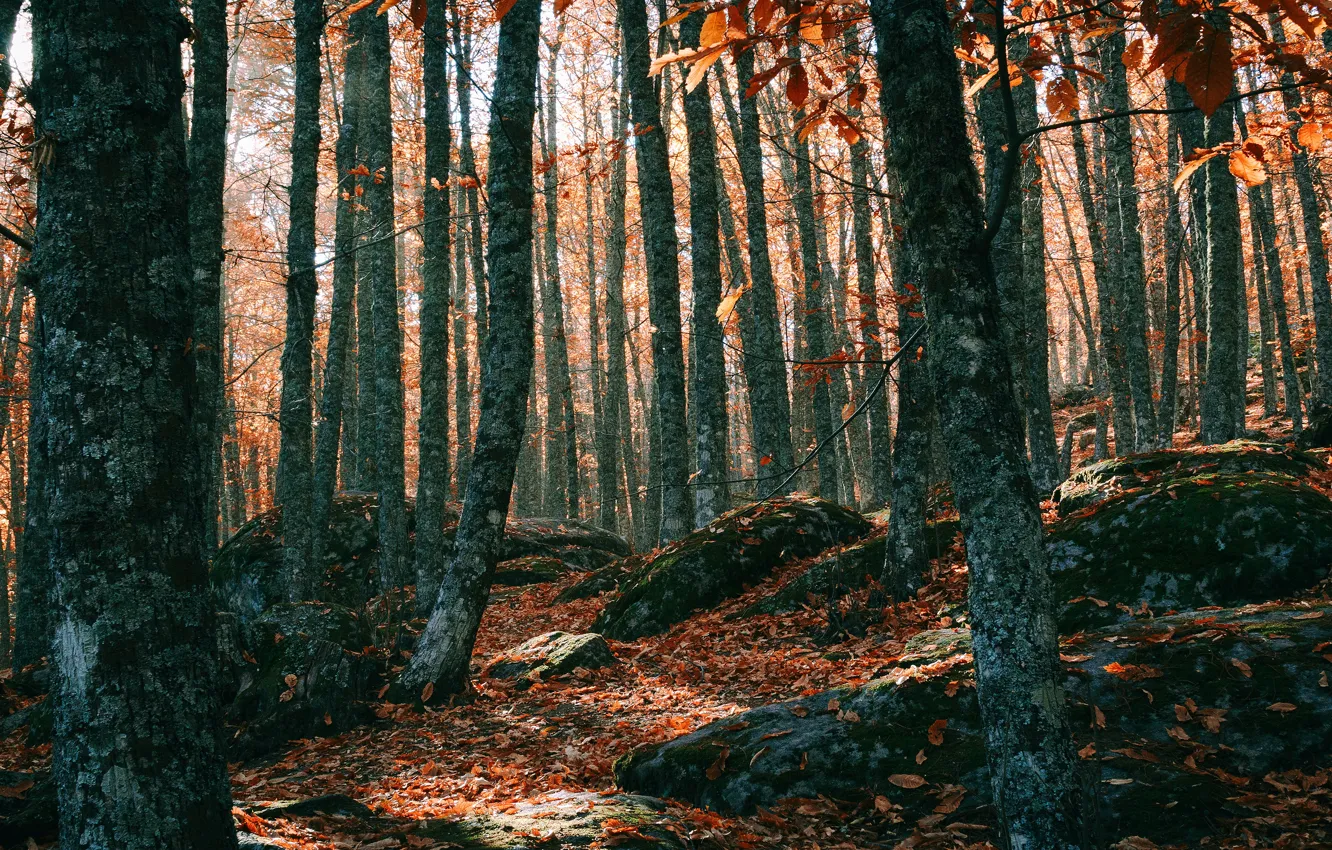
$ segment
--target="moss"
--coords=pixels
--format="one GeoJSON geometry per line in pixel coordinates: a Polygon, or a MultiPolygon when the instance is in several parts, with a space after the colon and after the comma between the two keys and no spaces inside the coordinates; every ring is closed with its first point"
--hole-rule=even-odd
{"type": "Polygon", "coordinates": [[[498,563],[493,579],[493,584],[501,586],[520,586],[554,581],[568,574],[570,569],[565,563],[554,557],[533,555],[498,563]]]}
{"type": "Polygon", "coordinates": [[[1155,487],[1129,491],[1054,524],[1047,539],[1062,630],[1070,631],[1128,619],[1138,613],[1153,613],[1258,602],[1304,591],[1326,577],[1332,558],[1332,500],[1308,485],[1284,476],[1264,477],[1239,472],[1168,480],[1155,487]]]}
{"type": "Polygon", "coordinates": [[[1218,445],[1156,451],[1106,460],[1077,470],[1055,490],[1054,497],[1062,517],[1104,501],[1119,493],[1171,479],[1194,477],[1199,475],[1252,473],[1258,475],[1275,475],[1301,478],[1327,469],[1321,460],[1308,452],[1294,450],[1278,444],[1240,440],[1218,445]]]}
{"type": "Polygon", "coordinates": [[[627,640],[664,631],[696,611],[737,595],[787,560],[813,555],[837,544],[852,542],[867,533],[872,525],[857,513],[827,501],[805,497],[791,497],[752,505],[726,514],[664,549],[620,581],[620,593],[601,613],[594,628],[615,639],[627,640]]]}
{"type": "Polygon", "coordinates": [[[486,674],[496,678],[519,678],[525,682],[566,674],[580,668],[591,670],[613,665],[618,662],[603,637],[596,633],[570,634],[556,631],[534,637],[493,663],[486,674]]]}

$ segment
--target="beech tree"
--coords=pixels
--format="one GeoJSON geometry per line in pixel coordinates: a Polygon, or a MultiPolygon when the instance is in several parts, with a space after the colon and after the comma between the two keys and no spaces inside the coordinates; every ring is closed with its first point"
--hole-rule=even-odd
{"type": "Polygon", "coordinates": [[[42,176],[34,256],[42,321],[41,401],[47,469],[43,485],[56,599],[52,660],[53,748],[61,836],[64,846],[143,848],[227,848],[236,846],[214,671],[214,618],[202,545],[206,496],[190,418],[196,395],[190,340],[195,304],[188,223],[189,185],[182,103],[181,43],[191,30],[175,3],[152,0],[127,4],[88,1],[33,4],[36,63],[32,90],[41,131],[60,141],[42,176]]]}

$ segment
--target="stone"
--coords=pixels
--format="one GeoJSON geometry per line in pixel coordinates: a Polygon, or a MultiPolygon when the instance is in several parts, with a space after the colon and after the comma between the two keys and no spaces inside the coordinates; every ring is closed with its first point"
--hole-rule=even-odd
{"type": "Polygon", "coordinates": [[[555,630],[530,639],[491,663],[485,674],[493,678],[518,679],[525,685],[535,681],[573,672],[578,669],[592,670],[614,665],[617,661],[604,637],[597,633],[569,634],[555,630]]]}
{"type": "MultiPolygon", "coordinates": [[[[1332,639],[1332,605],[1267,605],[1171,616],[1148,623],[1120,624],[1065,642],[1066,692],[1089,786],[1098,794],[1097,846],[1134,834],[1162,843],[1196,845],[1202,836],[1215,834],[1217,817],[1246,817],[1240,784],[1255,788],[1269,772],[1326,767],[1326,742],[1332,734],[1332,689],[1321,685],[1330,666],[1315,649],[1332,639]]],[[[890,674],[861,687],[842,688],[733,715],[666,743],[640,747],[615,763],[616,782],[626,790],[678,799],[728,812],[748,812],[786,797],[883,798],[883,808],[903,818],[904,835],[921,818],[944,812],[946,819],[992,824],[985,753],[967,643],[956,630],[919,636],[917,659],[903,658],[890,674]]]]}
{"type": "Polygon", "coordinates": [[[851,543],[867,534],[873,526],[863,516],[849,509],[819,498],[794,496],[757,503],[722,515],[706,526],[657,551],[619,580],[618,594],[608,602],[592,628],[615,640],[628,640],[664,632],[700,609],[710,608],[741,593],[770,574],[780,563],[813,555],[841,544],[851,543]]]}
{"type": "Polygon", "coordinates": [[[1063,633],[1147,615],[1212,606],[1232,606],[1282,598],[1305,591],[1327,577],[1332,558],[1332,499],[1306,483],[1286,475],[1239,472],[1156,479],[1150,486],[1128,490],[1061,520],[1048,529],[1046,544],[1054,583],[1059,624],[1063,633]]]}

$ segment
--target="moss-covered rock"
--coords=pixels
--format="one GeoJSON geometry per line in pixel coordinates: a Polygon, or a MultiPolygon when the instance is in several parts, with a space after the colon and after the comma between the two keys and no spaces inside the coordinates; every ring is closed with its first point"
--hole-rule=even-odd
{"type": "Polygon", "coordinates": [[[716,842],[706,838],[681,838],[691,830],[674,816],[662,800],[637,795],[558,791],[537,800],[518,802],[510,811],[471,816],[455,820],[430,820],[421,822],[409,835],[429,839],[460,850],[571,850],[578,848],[611,846],[635,850],[662,850],[717,847],[716,842]]]}
{"type": "Polygon", "coordinates": [[[572,634],[554,631],[530,639],[492,663],[486,673],[492,678],[515,678],[529,682],[569,673],[581,668],[587,670],[597,669],[618,663],[603,636],[594,633],[572,634]]]}
{"type": "Polygon", "coordinates": [[[1239,440],[1223,444],[1157,451],[1110,459],[1087,466],[1075,472],[1054,491],[1053,499],[1061,516],[1066,516],[1105,501],[1125,491],[1153,486],[1167,480],[1222,473],[1231,474],[1279,475],[1300,478],[1328,469],[1318,458],[1307,452],[1295,450],[1278,444],[1239,440]]]}
{"type": "Polygon", "coordinates": [[[786,560],[808,556],[858,539],[870,531],[871,524],[856,512],[824,500],[808,497],[790,497],[758,503],[724,514],[706,526],[665,547],[620,581],[620,592],[598,616],[594,630],[622,641],[662,632],[700,610],[742,593],[746,586],[757,582],[786,560]]]}
{"type": "Polygon", "coordinates": [[[1130,490],[1054,524],[1047,537],[1061,630],[1066,633],[1147,613],[1194,609],[1212,605],[1229,606],[1281,598],[1308,589],[1327,576],[1332,560],[1332,498],[1290,476],[1247,473],[1222,473],[1184,478],[1162,478],[1153,486],[1130,490]]]}
{"type": "Polygon", "coordinates": [[[1332,406],[1324,405],[1317,405],[1311,413],[1308,420],[1296,441],[1297,446],[1302,449],[1328,448],[1332,446],[1332,406]]]}
{"type": "MultiPolygon", "coordinates": [[[[1256,783],[1268,772],[1325,766],[1332,727],[1332,688],[1321,686],[1331,666],[1318,649],[1332,637],[1332,606],[1312,608],[1270,606],[1163,618],[1150,624],[1128,623],[1094,633],[1065,646],[1066,687],[1088,787],[1097,789],[1099,838],[1109,842],[1135,833],[1162,843],[1190,842],[1215,831],[1217,817],[1246,815],[1235,786],[1256,783]]],[[[864,687],[840,689],[726,718],[665,744],[643,747],[616,762],[616,780],[627,790],[677,798],[726,811],[749,811],[784,797],[824,795],[845,800],[880,794],[899,807],[907,825],[934,812],[971,822],[988,821],[989,784],[969,654],[960,653],[925,664],[905,665],[864,687]]],[[[925,638],[937,649],[940,634],[925,638]]]]}
{"type": "Polygon", "coordinates": [[[571,572],[571,567],[559,559],[547,556],[534,555],[502,562],[497,567],[491,583],[498,586],[516,587],[555,581],[571,572]]]}
{"type": "Polygon", "coordinates": [[[227,713],[227,724],[237,728],[231,742],[232,757],[243,758],[274,750],[287,741],[307,737],[335,735],[368,721],[372,713],[367,702],[379,680],[375,663],[364,652],[370,641],[368,632],[356,613],[341,605],[307,603],[282,603],[265,611],[248,629],[246,641],[255,662],[240,673],[240,688],[227,713]]]}
{"type": "MultiPolygon", "coordinates": [[[[763,614],[779,614],[797,610],[803,606],[819,603],[822,599],[865,587],[870,581],[877,580],[883,570],[886,553],[886,534],[879,535],[833,550],[804,571],[784,583],[772,593],[740,612],[741,617],[763,614]]],[[[930,557],[942,557],[959,539],[960,521],[955,517],[928,521],[926,525],[926,547],[930,557]]]]}
{"type": "MultiPolygon", "coordinates": [[[[281,509],[276,507],[243,525],[215,556],[210,575],[217,608],[235,614],[243,627],[266,609],[289,598],[282,576],[281,509]]],[[[323,577],[317,592],[319,600],[357,609],[381,591],[377,568],[378,541],[377,494],[345,491],[334,496],[323,562],[323,577]]],[[[617,535],[582,522],[547,519],[512,518],[508,524],[500,561],[537,556],[556,559],[572,568],[590,571],[631,553],[628,543],[617,535]]],[[[445,542],[450,548],[458,519],[457,507],[449,506],[445,516],[445,542]]],[[[407,500],[407,523],[409,535],[414,539],[414,501],[407,500]]]]}

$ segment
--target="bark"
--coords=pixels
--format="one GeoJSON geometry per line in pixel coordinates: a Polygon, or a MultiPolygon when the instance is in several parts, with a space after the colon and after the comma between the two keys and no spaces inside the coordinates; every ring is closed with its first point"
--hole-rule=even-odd
{"type": "MultiPolygon", "coordinates": [[[[1207,230],[1206,274],[1207,280],[1207,349],[1201,405],[1202,423],[1200,441],[1210,444],[1225,442],[1243,436],[1244,388],[1238,371],[1240,326],[1239,301],[1243,291],[1238,192],[1226,158],[1216,156],[1206,164],[1207,230]]],[[[1233,104],[1224,103],[1206,120],[1206,144],[1210,146],[1228,143],[1234,140],[1233,104]]]]}
{"type": "MultiPolygon", "coordinates": [[[[464,175],[472,179],[466,183],[464,190],[468,218],[470,270],[475,291],[476,312],[475,317],[478,363],[484,358],[488,339],[488,299],[482,212],[479,203],[479,175],[476,169],[471,127],[471,73],[473,52],[472,39],[473,19],[470,14],[460,22],[457,1],[453,0],[452,5],[455,22],[455,58],[459,64],[458,83],[460,129],[459,169],[464,175]]],[[[462,474],[467,466],[459,464],[460,482],[467,476],[462,474]]],[[[470,464],[470,450],[464,462],[470,464]]]]}
{"type": "Polygon", "coordinates": [[[756,98],[745,96],[745,90],[754,74],[753,50],[746,50],[736,58],[739,106],[739,132],[734,137],[739,168],[745,193],[746,229],[751,289],[741,301],[749,300],[741,317],[744,348],[744,368],[749,394],[751,419],[754,429],[754,450],[759,459],[761,485],[772,486],[785,478],[795,465],[791,436],[791,412],[779,309],[769,250],[767,210],[760,122],[756,98]]]}
{"type": "Polygon", "coordinates": [[[358,199],[356,195],[358,180],[351,172],[357,161],[357,131],[363,98],[359,41],[349,37],[344,58],[343,104],[335,151],[335,168],[338,176],[334,243],[333,288],[323,386],[316,437],[311,522],[311,552],[317,563],[323,556],[331,506],[338,479],[338,453],[340,441],[344,446],[343,464],[349,464],[354,473],[357,464],[352,441],[340,439],[341,432],[354,423],[354,406],[347,406],[348,389],[355,387],[354,375],[347,374],[355,365],[351,362],[357,268],[356,236],[358,199]]]}
{"type": "Polygon", "coordinates": [[[372,7],[355,14],[366,16],[364,34],[366,98],[362,116],[364,161],[371,175],[364,196],[366,211],[366,242],[358,258],[368,267],[366,277],[372,292],[374,337],[375,487],[378,493],[380,579],[385,590],[407,584],[404,455],[404,393],[401,366],[402,339],[396,276],[395,212],[390,89],[390,50],[388,18],[372,7]]]}
{"type": "Polygon", "coordinates": [[[1261,187],[1261,203],[1257,212],[1263,257],[1267,276],[1267,289],[1275,323],[1276,336],[1280,351],[1283,397],[1286,415],[1291,418],[1294,433],[1298,435],[1303,428],[1302,405],[1302,396],[1298,369],[1294,354],[1285,295],[1285,279],[1277,237],[1274,206],[1271,185],[1269,181],[1261,187]]]}
{"type": "Polygon", "coordinates": [[[625,48],[625,75],[630,94],[631,116],[636,127],[635,146],[637,156],[639,195],[648,283],[658,439],[654,446],[652,467],[660,472],[662,487],[651,497],[660,499],[661,515],[658,542],[664,543],[681,537],[692,529],[693,512],[688,486],[688,443],[683,354],[679,300],[678,246],[673,192],[665,134],[659,122],[660,108],[658,94],[649,75],[648,32],[645,0],[618,0],[625,48]]]}
{"type": "Polygon", "coordinates": [[[617,44],[613,76],[617,83],[618,93],[611,115],[611,127],[615,146],[606,206],[607,229],[605,298],[607,353],[607,394],[605,411],[607,440],[600,453],[601,462],[611,466],[618,487],[624,475],[625,512],[623,528],[628,530],[630,539],[636,539],[644,520],[638,506],[638,489],[636,458],[633,449],[625,346],[630,343],[627,332],[623,285],[626,255],[626,227],[627,151],[622,144],[628,110],[628,90],[621,71],[619,44],[617,44]]]}
{"type": "MultiPolygon", "coordinates": [[[[1263,262],[1261,224],[1263,204],[1262,186],[1251,186],[1246,188],[1252,261],[1251,268],[1259,314],[1259,355],[1263,400],[1264,418],[1276,418],[1278,406],[1275,356],[1276,340],[1275,322],[1268,290],[1270,284],[1263,262]]],[[[1247,119],[1242,108],[1235,113],[1237,127],[1242,141],[1248,138],[1247,119]]],[[[1248,323],[1244,322],[1241,328],[1240,344],[1246,348],[1248,343],[1248,323]]],[[[1241,371],[1240,380],[1245,381],[1245,375],[1241,371]]],[[[1247,298],[1242,295],[1241,300],[1247,303],[1247,298]]]]}
{"type": "Polygon", "coordinates": [[[444,567],[445,544],[443,526],[450,479],[448,433],[448,311],[450,280],[450,196],[448,186],[451,141],[450,108],[447,69],[447,28],[444,4],[436,3],[433,8],[428,7],[423,29],[423,83],[425,106],[425,151],[422,292],[419,335],[421,412],[418,424],[419,446],[415,549],[416,606],[419,617],[429,615],[444,567]]]}
{"type": "MultiPolygon", "coordinates": [[[[377,490],[376,462],[376,426],[377,422],[374,301],[374,292],[371,273],[377,260],[368,246],[370,231],[378,226],[369,205],[372,192],[377,191],[373,171],[363,182],[365,193],[361,196],[357,222],[356,309],[357,398],[356,413],[356,458],[360,461],[352,480],[356,489],[370,491],[377,490]]],[[[369,167],[369,141],[368,100],[372,95],[367,43],[369,34],[370,15],[357,13],[350,16],[348,22],[349,37],[359,48],[348,56],[357,64],[362,99],[357,131],[357,164],[369,167]]]]}
{"type": "Polygon", "coordinates": [[[495,81],[491,101],[489,176],[487,185],[490,242],[488,246],[489,288],[495,307],[482,375],[480,416],[474,458],[455,544],[455,552],[442,581],[433,612],[395,689],[404,698],[428,700],[465,689],[470,659],[504,533],[517,458],[524,435],[524,422],[534,355],[532,287],[532,140],[540,11],[538,0],[519,0],[501,20],[495,81]]]}
{"type": "MultiPolygon", "coordinates": [[[[603,528],[614,531],[617,491],[614,460],[605,460],[608,437],[605,414],[604,374],[601,355],[600,309],[597,282],[598,277],[593,192],[592,160],[589,152],[583,162],[584,211],[584,244],[588,305],[588,338],[590,361],[589,375],[593,413],[593,438],[587,448],[596,468],[597,482],[598,521],[603,528]]],[[[591,69],[586,53],[583,60],[583,86],[580,92],[583,145],[590,151],[593,144],[587,95],[591,69]]]]}
{"type": "MultiPolygon", "coordinates": [[[[869,194],[870,184],[869,174],[870,154],[868,140],[861,136],[850,148],[852,227],[857,288],[855,302],[865,360],[871,362],[884,359],[884,348],[881,342],[884,332],[879,315],[871,211],[869,194]]],[[[886,387],[870,403],[867,412],[871,450],[869,504],[878,507],[887,504],[892,488],[892,440],[890,431],[889,394],[886,387]]],[[[867,365],[866,375],[877,374],[878,369],[867,365]]],[[[858,68],[853,74],[853,84],[860,80],[858,68]]],[[[859,110],[854,110],[853,121],[859,114],[859,110]]]]}
{"type": "MultiPolygon", "coordinates": [[[[797,132],[790,135],[793,145],[794,173],[793,202],[797,219],[800,249],[800,266],[803,279],[804,309],[801,317],[806,343],[806,359],[815,362],[826,360],[829,354],[827,316],[822,307],[824,285],[818,254],[809,149],[808,143],[797,132]]],[[[813,404],[814,434],[817,445],[818,493],[828,499],[837,500],[839,483],[832,436],[839,423],[835,422],[830,395],[830,376],[817,369],[812,374],[814,381],[812,400],[813,404]]],[[[796,39],[787,56],[800,63],[800,50],[796,39]]],[[[797,127],[806,115],[802,107],[797,110],[795,118],[797,127]]]]}
{"type": "Polygon", "coordinates": [[[190,340],[196,303],[191,264],[181,42],[191,31],[174,1],[42,3],[33,6],[35,68],[32,91],[39,133],[58,139],[56,156],[41,174],[34,256],[43,326],[40,379],[44,476],[50,562],[56,586],[51,699],[54,719],[53,763],[62,846],[139,848],[236,848],[214,670],[214,617],[202,549],[205,501],[191,417],[197,398],[190,340]]]}
{"type": "Polygon", "coordinates": [[[1171,187],[1165,193],[1166,213],[1164,239],[1165,261],[1165,301],[1160,390],[1161,395],[1157,419],[1159,444],[1167,449],[1172,446],[1176,420],[1176,406],[1178,390],[1180,327],[1181,267],[1184,238],[1179,206],[1180,200],[1173,191],[1173,184],[1178,172],[1180,159],[1179,123],[1173,115],[1168,121],[1167,138],[1167,179],[1171,187]]]}
{"type": "MultiPolygon", "coordinates": [[[[197,301],[193,327],[197,398],[193,414],[195,438],[204,475],[203,488],[207,501],[204,518],[203,557],[210,559],[219,541],[218,515],[220,483],[218,474],[223,400],[222,363],[222,333],[223,191],[227,157],[227,93],[228,79],[227,6],[225,0],[194,0],[192,7],[194,27],[192,123],[189,147],[191,260],[197,301]]],[[[8,6],[17,11],[19,3],[11,1],[0,7],[0,50],[8,55],[13,23],[8,6]]],[[[9,83],[7,66],[1,78],[0,100],[9,83]]]]}
{"type": "Polygon", "coordinates": [[[556,141],[556,74],[566,18],[562,18],[555,40],[547,43],[549,54],[545,78],[545,97],[539,104],[539,124],[540,150],[546,169],[543,175],[543,193],[545,216],[543,235],[545,281],[541,293],[544,359],[547,395],[546,467],[548,472],[545,511],[549,516],[578,518],[580,510],[580,486],[572,383],[565,326],[558,248],[558,203],[559,189],[556,141]],[[551,473],[556,469],[562,470],[563,476],[551,473]]]}
{"type": "MultiPolygon", "coordinates": [[[[1146,450],[1156,447],[1157,431],[1146,336],[1146,273],[1138,204],[1138,190],[1133,154],[1131,117],[1118,117],[1105,120],[1108,221],[1112,230],[1111,266],[1117,273],[1114,308],[1131,397],[1134,434],[1128,444],[1129,449],[1146,450]]],[[[1102,49],[1102,68],[1106,75],[1103,109],[1108,113],[1119,113],[1131,108],[1126,69],[1121,58],[1126,46],[1124,32],[1117,30],[1106,39],[1102,49]]],[[[1120,436],[1117,432],[1117,448],[1121,454],[1120,436]]]]}
{"type": "Polygon", "coordinates": [[[315,268],[317,166],[320,141],[320,43],[323,26],[322,0],[295,0],[295,80],[294,115],[291,144],[292,172],[289,194],[289,227],[287,243],[286,328],[281,363],[280,436],[278,502],[282,508],[283,562],[289,601],[295,602],[315,599],[316,578],[311,546],[311,523],[313,481],[312,454],[312,356],[317,279],[315,268]]]}
{"type": "MultiPolygon", "coordinates": [[[[472,442],[472,390],[467,335],[466,316],[469,269],[468,256],[469,231],[465,220],[460,220],[455,232],[456,239],[454,259],[453,289],[449,298],[452,309],[452,340],[454,359],[454,407],[455,415],[457,492],[461,494],[465,489],[467,476],[470,470],[472,442]]],[[[467,210],[466,190],[460,186],[452,197],[460,210],[467,210]]]]}
{"type": "Polygon", "coordinates": [[[465,489],[472,457],[472,392],[465,332],[466,291],[469,268],[477,299],[476,326],[479,353],[484,350],[486,306],[483,263],[479,258],[483,248],[478,197],[477,174],[471,129],[472,45],[470,29],[471,19],[460,16],[457,3],[453,1],[453,39],[459,113],[459,175],[462,179],[458,199],[459,211],[466,210],[466,218],[459,220],[455,233],[454,319],[456,468],[457,488],[460,496],[465,489]]]}
{"type": "MultiPolygon", "coordinates": [[[[1314,322],[1316,381],[1312,393],[1317,403],[1332,404],[1332,289],[1329,285],[1329,265],[1327,252],[1322,233],[1322,208],[1315,190],[1314,169],[1309,159],[1308,151],[1295,140],[1301,121],[1298,111],[1304,102],[1298,88],[1283,89],[1283,102],[1291,124],[1290,131],[1292,142],[1291,165],[1298,196],[1306,250],[1310,285],[1310,299],[1314,322]]],[[[1288,73],[1282,75],[1282,84],[1292,84],[1293,76],[1288,73]]],[[[1273,30],[1279,40],[1282,29],[1279,23],[1273,30]]]]}
{"type": "MultiPolygon", "coordinates": [[[[723,329],[715,317],[722,293],[720,221],[715,127],[707,76],[683,96],[689,155],[690,248],[693,307],[691,391],[690,398],[695,430],[695,451],[693,523],[701,528],[729,508],[728,420],[723,329]]],[[[705,14],[697,11],[690,14],[681,25],[681,41],[686,46],[697,47],[705,14]]]]}
{"type": "Polygon", "coordinates": [[[977,684],[995,804],[1001,828],[1001,846],[1082,848],[1081,802],[1062,685],[1051,587],[1037,502],[1024,457],[1022,429],[1000,331],[997,326],[998,296],[986,246],[978,238],[984,229],[978,179],[972,163],[952,33],[945,4],[936,0],[875,0],[870,6],[876,32],[884,114],[903,197],[905,235],[911,245],[929,319],[931,370],[971,570],[970,597],[977,684]]]}

